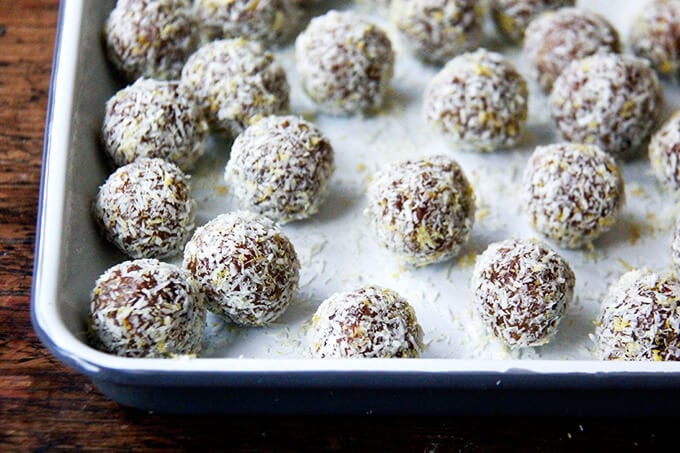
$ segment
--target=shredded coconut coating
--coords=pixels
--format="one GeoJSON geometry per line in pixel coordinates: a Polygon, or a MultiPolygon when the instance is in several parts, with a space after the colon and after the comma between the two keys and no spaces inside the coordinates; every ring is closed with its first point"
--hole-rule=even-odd
{"type": "Polygon", "coordinates": [[[393,163],[375,175],[367,190],[368,207],[367,211],[378,242],[410,263],[419,266],[443,261],[456,256],[467,242],[475,219],[475,201],[472,187],[457,162],[445,156],[435,156],[425,159],[393,163]]]}
{"type": "Polygon", "coordinates": [[[198,228],[191,240],[187,243],[184,254],[183,267],[189,270],[207,296],[207,309],[239,326],[261,326],[276,320],[286,310],[298,287],[300,264],[292,243],[271,220],[258,214],[244,211],[237,211],[219,216],[202,227],[198,228]]]}
{"type": "Polygon", "coordinates": [[[181,82],[196,98],[206,114],[211,127],[236,135],[245,129],[248,125],[264,116],[288,113],[290,89],[284,69],[276,62],[273,54],[265,51],[259,43],[239,39],[221,40],[206,44],[190,57],[183,70],[181,82]]]}
{"type": "Polygon", "coordinates": [[[329,180],[334,171],[334,153],[330,142],[319,129],[309,122],[293,116],[270,116],[252,125],[237,137],[232,147],[229,161],[225,171],[225,179],[243,208],[258,212],[278,222],[287,222],[306,218],[317,212],[327,193],[329,180]]]}
{"type": "Polygon", "coordinates": [[[292,37],[299,28],[303,15],[297,1],[291,0],[194,0],[194,12],[199,23],[199,32],[202,42],[208,42],[220,39],[243,38],[259,42],[266,47],[275,44],[282,44],[292,37]]]}
{"type": "Polygon", "coordinates": [[[493,19],[498,29],[506,38],[515,43],[520,42],[524,39],[525,30],[532,20],[544,11],[555,10],[564,7],[570,7],[576,5],[576,0],[490,0],[490,7],[493,19]]]}
{"type": "Polygon", "coordinates": [[[94,217],[107,239],[123,252],[133,258],[159,258],[173,256],[179,253],[195,227],[196,204],[191,196],[188,178],[180,169],[173,164],[158,158],[141,158],[117,169],[99,189],[94,206],[94,217]]]}
{"type": "Polygon", "coordinates": [[[680,360],[680,282],[672,275],[655,273],[647,269],[628,271],[610,289],[602,304],[602,311],[595,331],[596,343],[596,355],[600,360],[675,361],[680,360]]]}
{"type": "Polygon", "coordinates": [[[477,259],[471,282],[475,309],[490,332],[511,348],[533,347],[547,344],[556,333],[561,319],[573,297],[575,282],[575,276],[569,265],[562,257],[540,241],[534,240],[509,239],[501,242],[491,244],[477,259]]]}
{"type": "Polygon", "coordinates": [[[612,157],[595,146],[569,143],[563,143],[537,147],[530,159],[525,171],[523,184],[526,209],[533,228],[556,242],[562,247],[577,248],[589,243],[610,229],[614,225],[625,202],[624,182],[621,171],[612,157]]]}
{"type": "Polygon", "coordinates": [[[390,40],[384,31],[375,25],[364,20],[352,12],[330,11],[324,15],[314,18],[296,40],[296,62],[303,88],[307,94],[324,112],[337,115],[366,113],[376,110],[382,106],[387,88],[393,75],[395,56],[390,40]]]}
{"type": "Polygon", "coordinates": [[[174,163],[185,171],[191,169],[198,158],[203,155],[208,126],[197,103],[182,90],[177,81],[161,81],[141,78],[131,85],[119,91],[107,102],[101,135],[103,145],[105,150],[117,166],[125,165],[140,157],[162,158],[174,163]]]}
{"type": "Polygon", "coordinates": [[[570,63],[555,81],[550,98],[552,116],[563,138],[568,141],[596,145],[617,157],[624,157],[637,150],[642,143],[649,138],[663,107],[663,91],[656,75],[645,60],[626,55],[610,54],[593,55],[570,63]]]}
{"type": "Polygon", "coordinates": [[[677,194],[680,194],[680,111],[674,114],[652,137],[648,151],[651,166],[658,180],[663,186],[677,194]]]}
{"type": "Polygon", "coordinates": [[[318,358],[417,358],[423,349],[423,332],[417,321],[415,312],[409,302],[392,290],[370,285],[354,291],[334,294],[321,304],[313,317],[309,337],[312,354],[318,358]]]}
{"type": "Polygon", "coordinates": [[[121,263],[110,268],[99,277],[91,294],[89,328],[93,346],[103,351],[120,356],[155,358],[199,353],[207,319],[202,294],[190,275],[176,266],[151,259],[141,259],[121,263]]]}
{"type": "Polygon", "coordinates": [[[455,56],[479,47],[482,35],[482,26],[484,19],[484,10],[478,0],[394,0],[391,4],[391,19],[406,41],[419,57],[427,61],[437,63],[443,63],[455,56]]]}
{"type": "Polygon", "coordinates": [[[196,26],[190,0],[118,0],[115,7],[111,12],[104,27],[104,37],[108,58],[126,80],[133,81],[140,77],[145,77],[168,80],[179,78],[184,63],[197,46],[196,26]]]}
{"type": "Polygon", "coordinates": [[[680,5],[677,1],[661,0],[655,0],[645,3],[640,13],[633,21],[630,37],[631,45],[634,54],[649,61],[654,69],[664,76],[675,75],[680,67],[680,5]]]}
{"type": "Polygon", "coordinates": [[[531,75],[539,84],[544,91],[549,92],[555,80],[570,62],[601,52],[609,52],[618,53],[621,49],[620,39],[617,31],[605,18],[598,14],[579,8],[565,8],[552,12],[545,12],[532,21],[526,30],[523,51],[524,57],[530,67],[531,75]]]}
{"type": "Polygon", "coordinates": [[[524,128],[528,113],[528,92],[525,80],[516,70],[514,66],[500,54],[480,49],[474,52],[463,54],[451,60],[433,79],[427,87],[424,104],[424,116],[435,128],[449,137],[455,146],[470,150],[489,152],[502,147],[516,144],[524,128]]]}

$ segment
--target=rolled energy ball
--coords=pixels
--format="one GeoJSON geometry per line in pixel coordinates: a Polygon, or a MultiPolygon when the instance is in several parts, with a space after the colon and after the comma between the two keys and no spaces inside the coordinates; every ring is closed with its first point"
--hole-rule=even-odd
{"type": "Polygon", "coordinates": [[[655,73],[648,65],[646,61],[627,55],[609,54],[598,54],[570,63],[555,81],[550,98],[552,116],[563,138],[568,141],[596,145],[617,157],[627,156],[638,148],[650,135],[656,123],[663,105],[662,88],[655,73]]]}
{"type": "Polygon", "coordinates": [[[423,332],[417,321],[415,312],[410,303],[394,291],[376,286],[367,286],[355,291],[334,294],[320,305],[313,317],[309,337],[312,354],[318,358],[417,358],[423,349],[423,332]]]}
{"type": "Polygon", "coordinates": [[[576,248],[589,243],[610,229],[614,224],[625,201],[624,181],[621,172],[613,158],[596,146],[566,143],[537,147],[530,159],[524,175],[524,189],[525,205],[532,225],[535,229],[563,247],[576,248]]]}
{"type": "Polygon", "coordinates": [[[161,81],[141,78],[132,85],[119,91],[107,102],[101,135],[104,149],[117,166],[125,165],[140,157],[156,157],[165,159],[174,163],[184,170],[189,170],[203,153],[208,130],[207,124],[197,103],[181,89],[177,81],[161,81]]]}
{"type": "Polygon", "coordinates": [[[391,19],[401,33],[407,43],[421,59],[437,63],[443,63],[455,56],[479,47],[481,39],[484,11],[477,0],[394,0],[391,4],[391,19]]]}
{"type": "Polygon", "coordinates": [[[141,158],[117,169],[100,188],[94,206],[94,214],[97,222],[107,239],[123,252],[134,258],[158,258],[172,256],[178,253],[191,234],[195,225],[196,204],[191,195],[187,176],[173,164],[158,158],[141,158]]]}
{"type": "Polygon", "coordinates": [[[435,156],[430,158],[393,163],[375,175],[367,191],[368,206],[367,211],[378,242],[417,267],[446,260],[457,255],[463,245],[467,243],[474,222],[475,206],[473,190],[459,165],[453,160],[444,156],[435,156]]]}
{"type": "Polygon", "coordinates": [[[628,271],[610,289],[602,304],[602,311],[595,331],[596,347],[596,356],[602,360],[615,360],[676,361],[680,359],[680,282],[673,276],[666,274],[661,275],[646,269],[628,271]]]}
{"type": "Polygon", "coordinates": [[[619,53],[621,47],[618,32],[606,19],[598,14],[579,8],[565,8],[552,12],[546,12],[536,18],[529,26],[526,31],[523,49],[524,56],[529,66],[533,77],[539,84],[544,91],[549,92],[555,80],[570,62],[601,52],[608,52],[619,53]]]}
{"type": "Polygon", "coordinates": [[[303,88],[308,95],[324,112],[337,115],[363,113],[373,111],[382,106],[387,88],[392,77],[395,57],[390,40],[382,29],[362,19],[352,12],[344,12],[330,11],[324,15],[314,18],[296,40],[296,61],[303,88]]]}
{"type": "Polygon", "coordinates": [[[170,357],[178,355],[195,354],[200,351],[205,328],[206,314],[202,294],[190,275],[176,266],[151,259],[141,259],[121,263],[110,268],[99,277],[91,295],[89,322],[93,346],[106,352],[126,357],[170,357]]]}
{"type": "Polygon", "coordinates": [[[514,42],[519,42],[524,38],[525,30],[532,20],[542,12],[550,10],[556,10],[563,7],[574,6],[576,2],[575,0],[490,0],[490,4],[492,16],[498,28],[505,37],[514,42]]]}
{"type": "Polygon", "coordinates": [[[451,60],[433,79],[428,86],[425,94],[424,113],[426,118],[435,128],[450,138],[454,145],[466,149],[480,151],[492,151],[501,147],[515,145],[520,136],[526,122],[528,111],[528,94],[526,82],[511,63],[499,54],[480,49],[474,52],[463,54],[451,60]]]}
{"type": "Polygon", "coordinates": [[[631,23],[633,24],[630,37],[633,53],[638,56],[649,60],[653,68],[665,76],[676,74],[680,65],[680,5],[677,1],[663,0],[656,0],[645,3],[638,17],[631,23]]]}
{"type": "Polygon", "coordinates": [[[652,137],[649,147],[648,153],[652,168],[659,182],[665,187],[676,193],[680,193],[680,112],[676,112],[652,137]]]}
{"type": "Polygon", "coordinates": [[[290,89],[284,70],[274,59],[274,55],[263,50],[260,44],[242,39],[232,39],[215,41],[205,45],[190,57],[183,70],[181,83],[194,95],[205,112],[211,127],[234,134],[238,134],[253,121],[267,115],[288,113],[289,107],[289,97],[290,89]]]}
{"type": "Polygon", "coordinates": [[[258,212],[276,221],[285,222],[306,218],[316,213],[327,192],[329,180],[334,170],[334,156],[333,149],[329,141],[313,124],[293,116],[270,116],[252,125],[237,137],[232,147],[229,161],[225,171],[225,179],[244,208],[258,212]]]}
{"type": "Polygon", "coordinates": [[[285,311],[298,287],[300,264],[293,245],[272,221],[258,214],[244,211],[238,211],[218,216],[197,230],[185,248],[183,264],[198,282],[207,298],[206,302],[208,310],[239,326],[260,326],[274,321],[285,311]]]}
{"type": "Polygon", "coordinates": [[[115,7],[111,12],[105,24],[104,37],[108,58],[126,80],[133,81],[142,76],[157,79],[178,79],[186,60],[196,48],[197,43],[196,28],[190,0],[118,0],[115,7]]]}
{"type": "Polygon", "coordinates": [[[573,297],[575,277],[568,263],[541,241],[510,239],[505,241],[492,244],[478,257],[473,273],[471,285],[475,309],[490,332],[511,348],[539,346],[548,343],[556,333],[560,321],[573,297]]]}
{"type": "Polygon", "coordinates": [[[243,38],[259,42],[266,46],[283,43],[293,35],[297,30],[302,17],[302,13],[297,0],[196,0],[193,5],[198,22],[202,42],[210,42],[218,39],[243,38]]]}

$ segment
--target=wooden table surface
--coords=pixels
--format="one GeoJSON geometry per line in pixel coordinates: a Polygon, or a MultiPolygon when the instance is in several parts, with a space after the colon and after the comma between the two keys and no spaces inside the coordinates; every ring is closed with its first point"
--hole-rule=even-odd
{"type": "Polygon", "coordinates": [[[57,362],[41,344],[32,329],[29,312],[37,204],[45,114],[58,9],[58,0],[0,0],[0,451],[38,451],[64,449],[159,449],[169,447],[187,449],[227,446],[236,449],[255,450],[386,449],[425,451],[486,451],[512,448],[545,451],[581,450],[587,445],[616,450],[647,450],[673,437],[676,421],[666,419],[604,419],[380,418],[314,418],[290,417],[246,418],[165,416],[128,409],[106,399],[85,379],[57,362]]]}

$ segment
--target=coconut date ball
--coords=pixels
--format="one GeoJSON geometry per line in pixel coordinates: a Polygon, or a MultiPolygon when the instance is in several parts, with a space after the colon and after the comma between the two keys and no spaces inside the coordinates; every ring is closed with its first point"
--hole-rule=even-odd
{"type": "Polygon", "coordinates": [[[391,4],[391,19],[398,29],[406,42],[421,59],[436,63],[443,63],[455,56],[479,47],[481,41],[484,12],[478,1],[474,0],[394,0],[391,4]]]}
{"type": "Polygon", "coordinates": [[[536,240],[510,239],[492,244],[477,258],[471,282],[475,309],[488,330],[508,347],[515,348],[539,346],[548,343],[556,333],[561,319],[573,297],[575,282],[575,275],[567,262],[545,244],[536,240]]]}
{"type": "Polygon", "coordinates": [[[117,166],[125,165],[141,157],[162,158],[174,163],[184,170],[190,170],[198,158],[203,155],[208,126],[198,105],[180,86],[177,81],[163,81],[141,78],[131,85],[119,91],[107,102],[101,133],[102,143],[106,152],[117,166]]]}
{"type": "Polygon", "coordinates": [[[395,57],[390,40],[384,31],[375,25],[364,20],[352,12],[331,11],[311,20],[308,26],[296,39],[296,64],[304,91],[317,104],[321,111],[336,115],[357,114],[371,112],[381,107],[393,73],[395,57]]]}
{"type": "Polygon", "coordinates": [[[392,290],[371,285],[353,291],[334,294],[321,304],[313,317],[309,337],[312,355],[318,358],[416,358],[423,349],[423,333],[413,308],[408,301],[392,290]]]}
{"type": "Polygon", "coordinates": [[[259,42],[266,46],[283,43],[295,33],[302,18],[302,12],[296,0],[195,0],[194,9],[199,25],[199,33],[203,42],[208,42],[220,39],[243,38],[259,42]]]}
{"type": "Polygon", "coordinates": [[[526,31],[523,49],[523,53],[533,77],[544,91],[549,92],[555,80],[570,62],[601,52],[608,52],[619,53],[621,47],[618,32],[603,16],[580,8],[565,8],[544,13],[531,22],[526,31]]]}
{"type": "Polygon", "coordinates": [[[284,69],[276,62],[273,54],[265,51],[259,43],[238,38],[227,40],[218,40],[203,46],[189,58],[182,72],[181,84],[198,100],[212,128],[236,135],[252,122],[264,116],[288,113],[290,89],[284,69]]]}
{"type": "Polygon", "coordinates": [[[225,171],[225,180],[232,189],[242,208],[257,212],[279,222],[285,222],[307,218],[317,212],[327,193],[329,180],[334,170],[334,156],[333,149],[329,141],[318,128],[311,123],[293,116],[269,116],[250,126],[236,138],[232,147],[229,161],[225,171]]]}
{"type": "Polygon", "coordinates": [[[94,346],[106,352],[125,357],[167,357],[199,353],[205,328],[206,313],[201,292],[187,273],[176,266],[153,259],[139,259],[120,263],[110,268],[99,277],[91,294],[89,322],[89,332],[94,346]]]}
{"type": "Polygon", "coordinates": [[[467,242],[474,222],[475,210],[475,201],[472,187],[457,162],[445,156],[436,156],[429,158],[392,163],[375,175],[367,190],[367,211],[378,243],[397,254],[406,261],[417,266],[443,261],[456,256],[467,242]]]}
{"type": "Polygon", "coordinates": [[[261,326],[274,321],[286,310],[298,287],[300,264],[292,243],[270,219],[255,213],[244,211],[235,211],[217,217],[198,229],[185,247],[183,267],[188,270],[198,282],[207,298],[206,305],[208,310],[239,326],[261,326]]]}
{"type": "Polygon", "coordinates": [[[179,253],[195,227],[196,204],[191,195],[188,177],[174,164],[158,158],[141,158],[117,169],[99,189],[94,205],[94,215],[97,223],[107,239],[119,249],[133,258],[160,258],[173,256],[179,253]]]}
{"type": "Polygon", "coordinates": [[[423,110],[425,118],[437,130],[444,134],[456,146],[464,149],[480,151],[492,151],[502,147],[516,144],[524,128],[528,113],[528,93],[525,80],[516,70],[514,66],[500,54],[480,49],[474,52],[463,54],[451,60],[432,80],[426,90],[423,110]]]}
{"type": "Polygon", "coordinates": [[[508,39],[513,42],[519,42],[524,38],[525,30],[532,20],[542,12],[550,10],[556,10],[563,7],[575,6],[576,0],[490,0],[490,7],[493,18],[499,31],[508,39]]]}
{"type": "Polygon", "coordinates": [[[555,241],[562,247],[577,248],[589,243],[610,229],[615,223],[625,201],[624,181],[621,172],[614,159],[596,146],[568,143],[563,143],[537,147],[530,159],[524,174],[524,205],[533,227],[542,234],[555,241]]]}
{"type": "Polygon", "coordinates": [[[602,304],[602,309],[595,332],[596,347],[595,354],[601,360],[654,361],[676,361],[680,359],[680,283],[674,276],[667,274],[659,274],[648,269],[628,271],[611,287],[602,304]]]}
{"type": "Polygon", "coordinates": [[[109,15],[104,28],[104,39],[108,58],[126,80],[133,81],[140,77],[171,80],[179,78],[183,66],[186,60],[196,48],[197,43],[196,28],[190,0],[118,0],[114,8],[109,15]]]}
{"type": "Polygon", "coordinates": [[[568,141],[595,145],[617,157],[626,157],[636,150],[651,134],[663,106],[662,88],[655,73],[645,61],[631,56],[608,53],[590,56],[570,63],[555,81],[550,97],[551,114],[563,138],[568,141]]]}
{"type": "Polygon", "coordinates": [[[676,112],[652,137],[648,151],[651,166],[658,181],[665,187],[676,193],[680,192],[680,112],[676,112]]]}
{"type": "Polygon", "coordinates": [[[663,0],[655,0],[644,4],[643,8],[633,22],[630,36],[631,46],[634,54],[649,61],[654,69],[664,76],[676,74],[680,65],[680,5],[677,1],[663,0]]]}

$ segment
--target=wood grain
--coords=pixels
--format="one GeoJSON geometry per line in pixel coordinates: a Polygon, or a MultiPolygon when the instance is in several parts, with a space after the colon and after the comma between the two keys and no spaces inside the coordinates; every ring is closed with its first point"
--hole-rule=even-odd
{"type": "Polygon", "coordinates": [[[42,346],[31,328],[29,305],[43,132],[58,6],[57,0],[0,0],[0,451],[100,450],[217,449],[227,446],[233,449],[271,451],[336,450],[489,451],[511,448],[544,451],[567,451],[596,446],[608,450],[648,450],[662,445],[669,433],[673,435],[675,420],[516,419],[398,418],[246,418],[161,416],[126,409],[108,400],[96,391],[87,380],[61,365],[42,346]]]}

